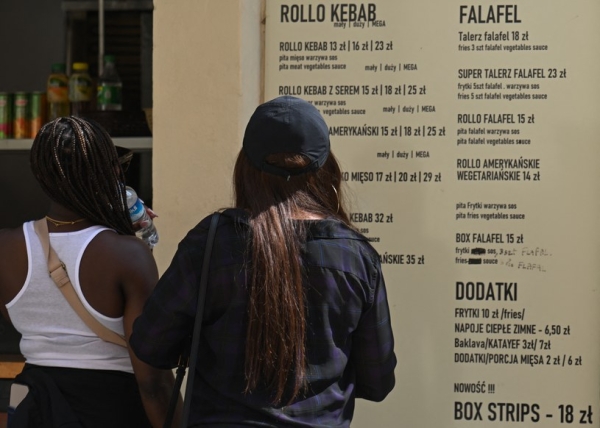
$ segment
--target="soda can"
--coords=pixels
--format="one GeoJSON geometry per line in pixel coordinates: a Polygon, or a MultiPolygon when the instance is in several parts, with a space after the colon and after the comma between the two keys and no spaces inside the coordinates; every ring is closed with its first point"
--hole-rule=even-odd
{"type": "Polygon", "coordinates": [[[4,92],[0,92],[0,139],[7,139],[12,137],[12,99],[11,94],[4,92]]]}
{"type": "Polygon", "coordinates": [[[34,139],[38,132],[46,121],[46,93],[42,92],[31,92],[29,103],[30,103],[30,132],[29,137],[34,139]]]}
{"type": "Polygon", "coordinates": [[[16,139],[23,139],[30,138],[29,106],[29,95],[24,92],[18,92],[14,94],[13,106],[13,137],[16,139]]]}

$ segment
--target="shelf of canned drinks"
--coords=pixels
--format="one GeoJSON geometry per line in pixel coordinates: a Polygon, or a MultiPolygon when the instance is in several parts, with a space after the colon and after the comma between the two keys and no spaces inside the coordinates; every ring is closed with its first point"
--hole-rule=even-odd
{"type": "MultiPolygon", "coordinates": [[[[134,150],[152,149],[152,137],[116,137],[112,139],[115,145],[125,147],[134,150]]],[[[0,150],[29,150],[33,142],[33,139],[0,139],[0,150]]]]}

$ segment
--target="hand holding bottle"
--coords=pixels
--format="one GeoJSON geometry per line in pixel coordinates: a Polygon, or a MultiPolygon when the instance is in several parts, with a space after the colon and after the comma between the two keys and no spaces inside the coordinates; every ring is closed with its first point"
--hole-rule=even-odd
{"type": "Polygon", "coordinates": [[[157,244],[159,239],[158,234],[152,219],[156,217],[156,215],[152,210],[147,208],[143,202],[138,196],[134,189],[128,186],[126,186],[127,203],[131,219],[137,236],[145,242],[152,248],[157,244]]]}
{"type": "Polygon", "coordinates": [[[140,199],[144,204],[145,210],[146,208],[146,213],[149,218],[149,220],[143,220],[134,224],[134,228],[136,231],[140,229],[148,226],[151,224],[151,220],[158,217],[158,215],[140,199]]]}

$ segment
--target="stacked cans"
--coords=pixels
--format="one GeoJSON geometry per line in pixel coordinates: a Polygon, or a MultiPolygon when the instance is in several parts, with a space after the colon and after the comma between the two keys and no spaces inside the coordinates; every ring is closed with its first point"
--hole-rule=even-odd
{"type": "Polygon", "coordinates": [[[43,92],[30,92],[32,93],[20,92],[12,93],[0,92],[0,139],[14,138],[15,139],[25,139],[34,138],[37,134],[42,125],[46,122],[46,94],[43,92]]]}

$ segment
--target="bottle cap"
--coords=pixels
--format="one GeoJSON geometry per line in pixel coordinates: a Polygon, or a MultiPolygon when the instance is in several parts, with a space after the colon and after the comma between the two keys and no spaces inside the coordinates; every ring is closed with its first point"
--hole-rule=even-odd
{"type": "Polygon", "coordinates": [[[87,71],[88,69],[88,64],[84,62],[77,62],[73,63],[73,70],[76,71],[87,71]]]}
{"type": "Polygon", "coordinates": [[[113,55],[105,55],[104,58],[105,62],[108,63],[115,63],[115,56],[113,55]]]}
{"type": "Polygon", "coordinates": [[[65,73],[66,69],[65,63],[53,63],[51,67],[52,74],[53,73],[65,73]]]}

